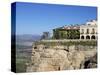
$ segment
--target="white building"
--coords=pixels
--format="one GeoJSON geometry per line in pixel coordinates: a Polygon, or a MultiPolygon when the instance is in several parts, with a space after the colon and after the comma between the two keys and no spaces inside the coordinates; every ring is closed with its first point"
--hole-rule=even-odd
{"type": "Polygon", "coordinates": [[[97,21],[96,20],[92,20],[88,22],[87,21],[85,25],[81,25],[80,28],[80,39],[88,39],[92,40],[93,39],[97,39],[97,21]]]}

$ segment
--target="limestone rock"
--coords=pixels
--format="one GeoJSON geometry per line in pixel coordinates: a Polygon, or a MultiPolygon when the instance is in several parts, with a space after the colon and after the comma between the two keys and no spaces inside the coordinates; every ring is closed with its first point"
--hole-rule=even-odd
{"type": "MultiPolygon", "coordinates": [[[[35,71],[35,72],[44,71],[53,71],[64,70],[68,70],[79,69],[84,68],[84,63],[85,63],[84,61],[86,60],[86,56],[90,55],[91,54],[86,54],[83,50],[81,51],[80,49],[76,49],[76,47],[74,45],[70,46],[66,47],[68,46],[60,46],[48,47],[47,49],[45,45],[38,45],[34,47],[33,45],[33,47],[31,59],[30,65],[28,67],[27,65],[27,70],[25,71],[29,72],[32,71],[30,72],[35,71]]],[[[94,64],[93,66],[93,63],[91,63],[86,66],[90,67],[88,66],[94,67],[98,65],[94,64]]],[[[95,58],[94,59],[96,62],[95,58]]],[[[93,56],[93,53],[92,54],[93,56]]]]}

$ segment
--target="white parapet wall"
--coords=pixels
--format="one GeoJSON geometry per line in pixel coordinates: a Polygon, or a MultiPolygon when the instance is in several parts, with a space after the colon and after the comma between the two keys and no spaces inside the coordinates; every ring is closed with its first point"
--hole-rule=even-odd
{"type": "Polygon", "coordinates": [[[43,42],[68,42],[73,41],[71,42],[76,41],[76,42],[83,41],[96,41],[96,39],[91,39],[93,40],[87,39],[62,39],[64,40],[58,39],[60,40],[40,40],[43,42]]]}

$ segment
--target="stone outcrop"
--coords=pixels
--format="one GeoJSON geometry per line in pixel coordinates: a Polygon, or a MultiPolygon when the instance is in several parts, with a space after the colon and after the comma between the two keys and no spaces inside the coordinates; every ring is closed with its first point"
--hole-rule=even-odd
{"type": "MultiPolygon", "coordinates": [[[[27,67],[26,71],[29,72],[36,72],[47,71],[51,71],[66,70],[80,69],[87,68],[84,66],[86,62],[86,60],[85,62],[86,58],[86,55],[84,51],[79,49],[78,47],[77,49],[75,45],[71,46],[67,47],[69,46],[62,46],[46,47],[45,45],[39,44],[41,45],[34,45],[33,48],[32,54],[31,61],[28,65],[27,63],[27,67]]],[[[87,69],[91,64],[88,63],[88,66],[87,69]]],[[[96,67],[95,65],[92,67],[96,67]]],[[[96,52],[95,48],[94,49],[96,52]]],[[[95,61],[97,61],[96,59],[95,61]]],[[[94,53],[95,55],[95,52],[94,53]]]]}

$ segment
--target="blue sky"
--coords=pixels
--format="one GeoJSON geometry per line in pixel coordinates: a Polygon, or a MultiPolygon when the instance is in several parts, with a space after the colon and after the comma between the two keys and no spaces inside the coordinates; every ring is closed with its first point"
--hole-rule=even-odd
{"type": "Polygon", "coordinates": [[[43,32],[48,31],[51,33],[52,33],[52,29],[59,27],[61,27],[65,25],[76,24],[82,24],[86,22],[87,20],[96,19],[97,19],[97,8],[95,7],[79,6],[63,5],[46,4],[33,3],[29,3],[17,2],[16,5],[16,33],[19,34],[26,34],[41,35],[43,32]]]}

